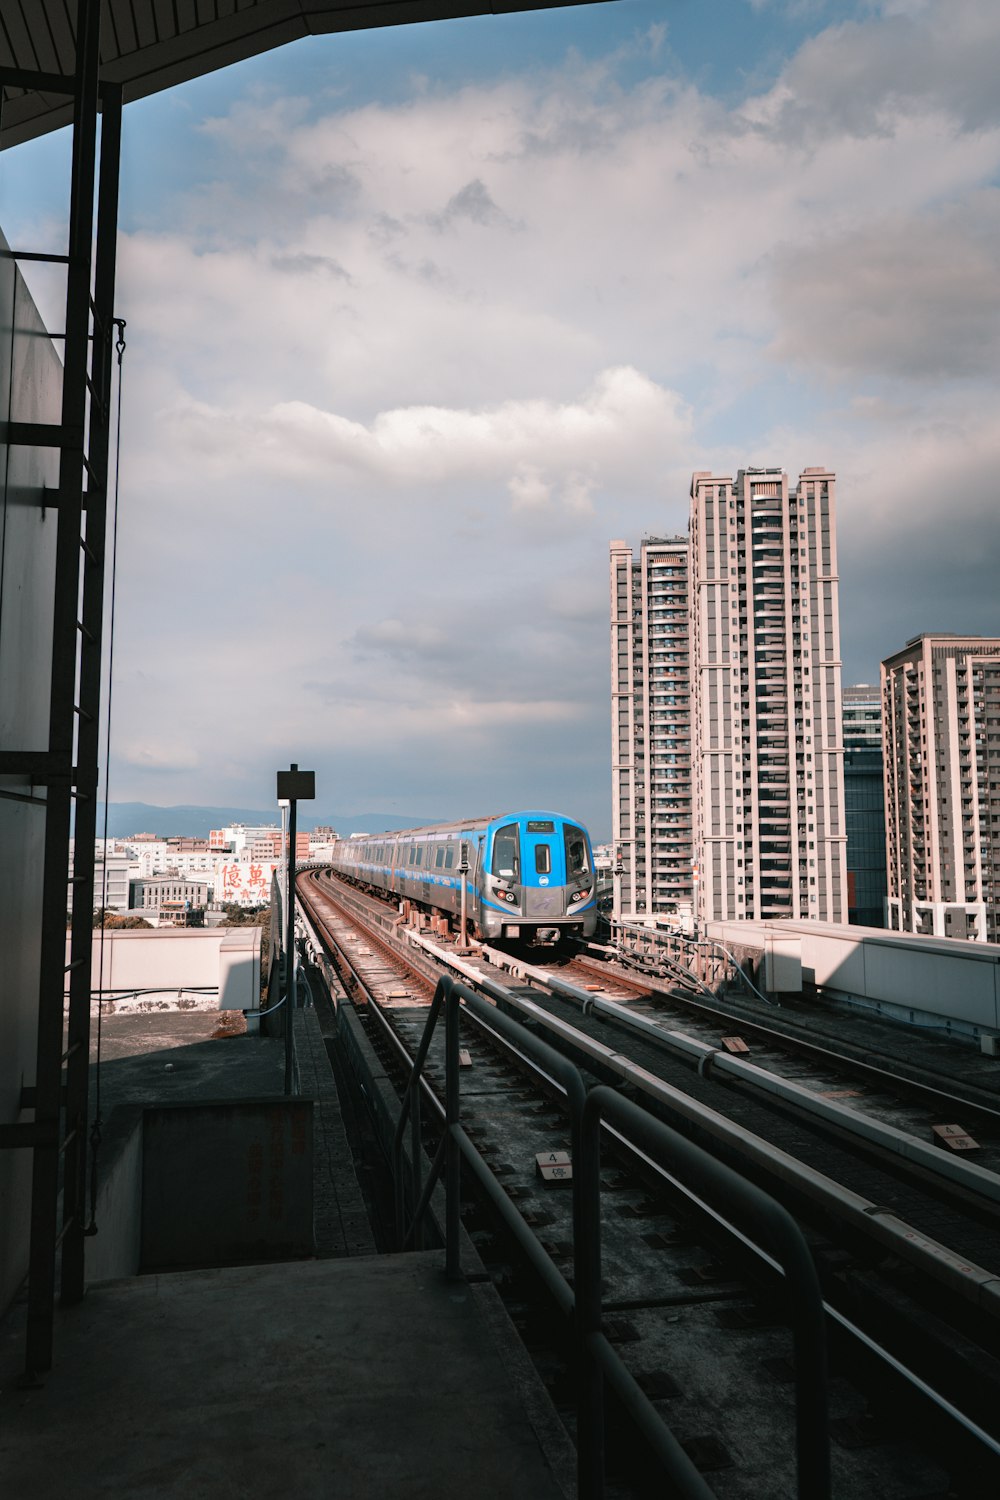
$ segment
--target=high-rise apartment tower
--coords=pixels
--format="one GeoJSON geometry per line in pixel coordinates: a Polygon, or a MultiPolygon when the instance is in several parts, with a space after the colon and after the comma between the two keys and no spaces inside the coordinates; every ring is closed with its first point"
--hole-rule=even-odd
{"type": "Polygon", "coordinates": [[[694,756],[696,912],[703,919],[798,917],[834,922],[847,920],[838,592],[835,534],[835,476],[823,468],[805,468],[796,489],[790,489],[787,474],[776,468],[740,470],[735,478],[696,472],[691,484],[692,672],[696,702],[694,756]]]}
{"type": "Polygon", "coordinates": [[[702,472],[693,475],[688,537],[645,541],[637,563],[623,541],[611,545],[614,832],[618,868],[615,909],[619,916],[681,915],[692,904],[698,920],[794,917],[841,922],[847,914],[838,598],[834,518],[835,476],[823,468],[806,468],[794,490],[781,469],[747,469],[734,478],[702,472]],[[679,610],[686,589],[686,620],[679,610]]]}
{"type": "Polygon", "coordinates": [[[882,662],[882,704],[885,733],[886,832],[888,875],[888,926],[893,929],[947,937],[1000,941],[1000,638],[926,633],[909,640],[905,648],[882,662]]]}
{"type": "Polygon", "coordinates": [[[624,541],[611,542],[611,621],[613,833],[615,912],[647,918],[659,912],[690,913],[692,905],[692,831],[689,666],[688,542],[685,536],[643,539],[637,559],[624,541]]]}

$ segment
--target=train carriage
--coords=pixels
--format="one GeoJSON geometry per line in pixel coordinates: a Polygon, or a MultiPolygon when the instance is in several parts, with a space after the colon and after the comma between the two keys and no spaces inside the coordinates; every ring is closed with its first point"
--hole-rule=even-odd
{"type": "Polygon", "coordinates": [[[484,941],[553,942],[565,937],[591,937],[597,921],[593,853],[588,831],[577,821],[549,811],[532,810],[337,841],[331,863],[336,872],[364,886],[410,902],[422,910],[448,913],[457,926],[461,911],[462,885],[465,880],[468,920],[477,937],[484,941]]]}

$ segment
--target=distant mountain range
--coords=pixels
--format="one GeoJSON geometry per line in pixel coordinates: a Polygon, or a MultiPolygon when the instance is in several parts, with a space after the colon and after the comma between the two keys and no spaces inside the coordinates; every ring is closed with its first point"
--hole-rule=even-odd
{"type": "MultiPolygon", "coordinates": [[[[207,838],[211,830],[239,823],[250,825],[280,825],[280,811],[276,806],[266,810],[229,807],[209,807],[182,805],[165,807],[139,802],[111,803],[108,809],[108,837],[124,838],[143,832],[161,837],[178,836],[207,838]]],[[[311,831],[316,826],[331,826],[341,835],[418,827],[440,819],[404,817],[393,813],[373,813],[351,816],[316,812],[300,804],[296,819],[299,832],[311,831]]],[[[104,805],[98,804],[97,837],[104,837],[104,805]]]]}

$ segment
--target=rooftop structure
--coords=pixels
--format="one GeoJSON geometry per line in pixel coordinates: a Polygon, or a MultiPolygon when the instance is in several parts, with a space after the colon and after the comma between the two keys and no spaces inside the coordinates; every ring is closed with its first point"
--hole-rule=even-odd
{"type": "Polygon", "coordinates": [[[895,930],[996,942],[1000,939],[1000,637],[961,636],[954,633],[923,633],[881,664],[882,705],[886,739],[886,821],[888,876],[888,925],[895,930]]]}

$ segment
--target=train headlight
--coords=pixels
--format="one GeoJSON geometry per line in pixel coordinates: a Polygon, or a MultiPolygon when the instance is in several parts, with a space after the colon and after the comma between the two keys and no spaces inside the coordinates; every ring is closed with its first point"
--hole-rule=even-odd
{"type": "Polygon", "coordinates": [[[591,896],[593,888],[587,887],[571,893],[570,898],[570,903],[577,903],[591,896]]]}

